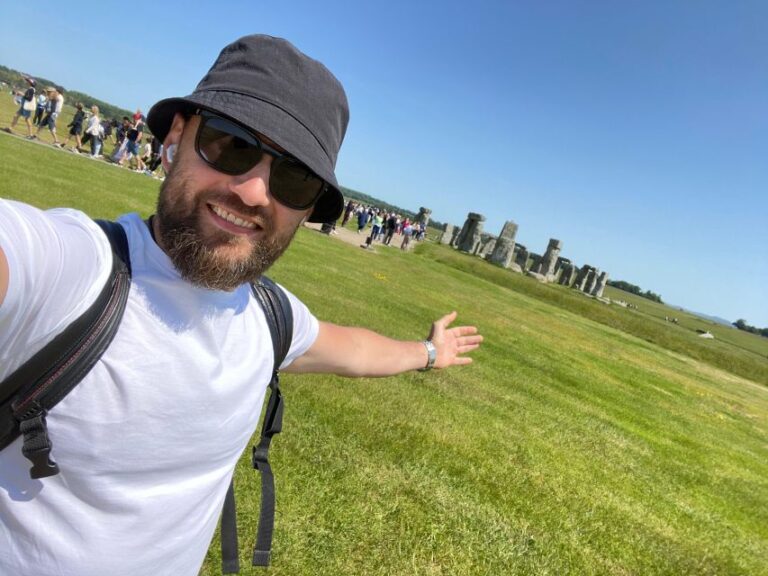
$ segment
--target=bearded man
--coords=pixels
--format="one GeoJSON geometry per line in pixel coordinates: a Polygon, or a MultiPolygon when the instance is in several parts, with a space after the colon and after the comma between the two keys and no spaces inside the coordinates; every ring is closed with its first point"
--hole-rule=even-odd
{"type": "MultiPolygon", "coordinates": [[[[146,221],[132,213],[118,219],[128,240],[133,282],[117,335],[91,372],[46,415],[61,473],[41,480],[32,480],[18,443],[0,451],[0,574],[71,575],[197,575],[211,541],[235,466],[255,429],[272,371],[273,349],[268,323],[250,287],[287,248],[301,223],[337,220],[345,204],[333,171],[348,121],[347,99],[339,82],[325,67],[282,39],[254,34],[228,45],[190,96],[159,101],[148,113],[148,127],[164,143],[163,163],[168,174],[160,190],[156,213],[146,221]]],[[[112,266],[112,247],[100,228],[86,215],[70,209],[40,210],[19,202],[0,200],[0,383],[90,306],[107,280],[112,266]]],[[[466,364],[481,338],[473,327],[450,327],[455,312],[435,321],[428,341],[397,341],[367,330],[318,321],[301,301],[288,292],[293,318],[293,338],[282,368],[291,373],[321,372],[350,376],[387,376],[410,370],[466,364]]]]}

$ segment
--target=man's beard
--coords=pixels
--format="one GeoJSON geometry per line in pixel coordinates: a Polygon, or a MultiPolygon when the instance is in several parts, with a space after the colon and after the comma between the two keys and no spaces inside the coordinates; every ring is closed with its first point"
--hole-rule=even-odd
{"type": "Polygon", "coordinates": [[[159,236],[158,241],[184,279],[197,286],[213,290],[233,291],[243,284],[257,279],[278,259],[289,245],[296,231],[296,227],[282,233],[276,233],[272,221],[261,208],[245,206],[235,194],[227,193],[198,192],[190,200],[191,181],[178,169],[172,171],[163,182],[158,199],[156,216],[159,236]],[[223,230],[205,237],[201,231],[200,220],[203,210],[208,210],[207,201],[216,200],[245,216],[254,218],[262,228],[262,240],[248,240],[244,237],[228,234],[223,230]],[[251,249],[246,255],[236,258],[226,253],[244,241],[250,241],[251,249]]]}

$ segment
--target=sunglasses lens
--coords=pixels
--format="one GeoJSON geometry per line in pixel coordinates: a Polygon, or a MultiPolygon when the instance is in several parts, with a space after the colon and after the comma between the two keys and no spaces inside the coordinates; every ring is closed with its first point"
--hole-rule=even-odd
{"type": "MultiPolygon", "coordinates": [[[[240,175],[246,173],[259,163],[265,151],[265,147],[252,133],[225,118],[203,114],[197,137],[197,150],[202,159],[218,171],[233,175],[240,175]]],[[[325,187],[325,182],[298,160],[266,147],[267,152],[274,157],[270,172],[270,189],[273,196],[281,203],[291,208],[304,210],[309,207],[319,198],[325,187]]]]}
{"type": "Polygon", "coordinates": [[[258,164],[262,156],[262,152],[259,142],[248,132],[231,122],[222,118],[212,117],[207,117],[203,119],[204,123],[199,132],[197,142],[198,152],[203,159],[219,171],[230,174],[243,174],[258,164]]]}
{"type": "Polygon", "coordinates": [[[325,185],[324,181],[317,176],[301,163],[290,158],[283,157],[274,161],[272,167],[270,179],[270,186],[272,193],[280,202],[289,207],[297,209],[305,209],[312,205],[320,195],[325,185]]]}

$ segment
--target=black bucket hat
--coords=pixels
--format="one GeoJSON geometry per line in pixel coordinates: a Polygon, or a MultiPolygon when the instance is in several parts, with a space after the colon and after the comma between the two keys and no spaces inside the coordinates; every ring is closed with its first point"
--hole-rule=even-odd
{"type": "Polygon", "coordinates": [[[334,173],[338,153],[346,131],[349,115],[347,99],[342,85],[323,64],[307,56],[286,40],[264,35],[252,35],[243,37],[224,48],[213,65],[190,96],[164,99],[154,105],[148,113],[147,122],[152,134],[164,141],[170,129],[175,113],[205,109],[227,117],[267,137],[305,164],[330,185],[327,191],[318,199],[308,221],[313,222],[334,222],[343,210],[344,200],[334,173]]]}

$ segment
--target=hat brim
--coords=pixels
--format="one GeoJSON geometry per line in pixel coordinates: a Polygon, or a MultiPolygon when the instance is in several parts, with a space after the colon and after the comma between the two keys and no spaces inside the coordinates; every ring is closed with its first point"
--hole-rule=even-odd
{"type": "Polygon", "coordinates": [[[147,116],[147,123],[153,135],[164,141],[169,131],[176,113],[193,113],[198,109],[205,109],[227,117],[265,136],[290,153],[294,155],[327,183],[328,187],[316,202],[308,221],[318,223],[335,222],[343,212],[344,200],[335,176],[332,163],[318,141],[307,128],[291,115],[278,107],[268,102],[234,92],[218,91],[201,91],[184,98],[172,98],[161,100],[152,107],[147,116]]]}

